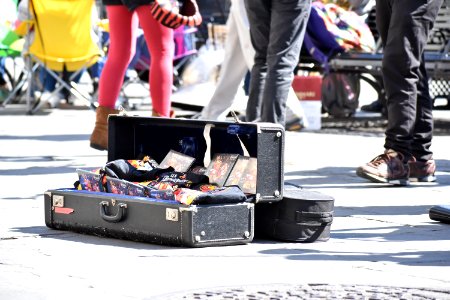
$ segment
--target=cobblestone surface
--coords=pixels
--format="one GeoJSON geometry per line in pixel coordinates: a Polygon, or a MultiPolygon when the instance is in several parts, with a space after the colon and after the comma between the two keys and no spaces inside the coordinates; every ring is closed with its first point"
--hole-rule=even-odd
{"type": "Polygon", "coordinates": [[[412,300],[439,299],[441,300],[450,299],[450,290],[436,290],[398,287],[355,285],[335,285],[313,284],[306,284],[294,286],[289,285],[269,286],[255,286],[222,288],[215,290],[210,289],[206,290],[174,295],[170,295],[164,299],[221,299],[252,300],[261,299],[265,300],[294,299],[306,299],[310,300],[319,299],[367,299],[373,300],[396,299],[412,300]]]}

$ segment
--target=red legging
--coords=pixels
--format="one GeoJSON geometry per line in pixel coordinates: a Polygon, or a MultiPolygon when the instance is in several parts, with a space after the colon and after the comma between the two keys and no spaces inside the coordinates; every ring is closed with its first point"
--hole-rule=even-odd
{"type": "Polygon", "coordinates": [[[126,70],[134,55],[136,50],[137,29],[140,24],[144,32],[145,39],[149,49],[151,58],[150,74],[149,78],[150,92],[150,96],[152,100],[153,111],[162,116],[170,117],[172,87],[173,81],[173,63],[174,47],[173,30],[164,26],[159,23],[151,16],[150,9],[150,5],[140,6],[133,12],[128,11],[126,7],[121,5],[112,5],[106,7],[109,21],[110,31],[110,45],[107,59],[100,78],[99,87],[99,105],[114,108],[115,104],[120,92],[126,70]]]}

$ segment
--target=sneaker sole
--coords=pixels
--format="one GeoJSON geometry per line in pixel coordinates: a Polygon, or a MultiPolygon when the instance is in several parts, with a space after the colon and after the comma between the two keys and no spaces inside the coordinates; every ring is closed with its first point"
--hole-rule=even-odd
{"type": "Polygon", "coordinates": [[[386,179],[386,178],[363,172],[361,169],[357,169],[356,174],[360,177],[367,179],[375,183],[388,183],[390,184],[402,186],[406,186],[410,184],[409,180],[405,178],[399,179],[386,179]]]}
{"type": "Polygon", "coordinates": [[[428,175],[430,176],[420,177],[410,177],[409,180],[413,182],[435,182],[437,180],[436,176],[432,175],[428,175]]]}

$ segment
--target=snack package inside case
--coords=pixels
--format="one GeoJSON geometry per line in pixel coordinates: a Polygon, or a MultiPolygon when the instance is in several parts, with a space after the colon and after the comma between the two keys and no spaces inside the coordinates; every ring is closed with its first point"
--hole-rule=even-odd
{"type": "Polygon", "coordinates": [[[203,191],[185,188],[180,188],[175,191],[175,200],[181,203],[189,205],[194,204],[212,204],[233,203],[237,203],[249,201],[249,200],[239,187],[233,186],[231,187],[217,187],[213,189],[209,190],[203,190],[203,191]]]}
{"type": "Polygon", "coordinates": [[[153,159],[149,156],[145,156],[141,159],[135,160],[127,160],[128,164],[129,163],[138,170],[142,170],[147,171],[152,170],[159,167],[159,164],[153,159]]]}
{"type": "Polygon", "coordinates": [[[77,169],[79,179],[78,186],[85,190],[118,194],[164,200],[174,200],[187,205],[205,203],[230,203],[252,201],[244,194],[256,191],[256,172],[256,158],[245,157],[238,154],[223,153],[215,155],[208,167],[198,166],[191,167],[195,159],[187,155],[171,150],[160,165],[149,156],[134,160],[120,159],[108,162],[104,167],[90,171],[77,169]]]}
{"type": "Polygon", "coordinates": [[[128,195],[128,181],[118,179],[109,177],[107,175],[106,180],[107,192],[118,194],[128,195]]]}
{"type": "Polygon", "coordinates": [[[149,187],[160,190],[169,189],[175,190],[178,188],[193,188],[200,184],[205,184],[209,183],[208,177],[204,175],[200,175],[188,172],[167,172],[162,174],[155,180],[148,183],[147,184],[149,187]]]}
{"type": "Polygon", "coordinates": [[[150,163],[143,162],[132,160],[118,159],[107,163],[104,168],[105,174],[110,177],[129,181],[134,182],[139,182],[153,180],[159,177],[160,174],[175,170],[171,167],[165,168],[155,167],[150,163]]]}
{"type": "Polygon", "coordinates": [[[174,193],[172,189],[163,189],[159,190],[143,185],[140,183],[133,183],[129,182],[128,187],[128,195],[133,196],[137,196],[157,199],[164,200],[175,200],[174,193]]]}
{"type": "Polygon", "coordinates": [[[102,174],[100,174],[100,168],[91,171],[79,169],[76,170],[79,180],[79,185],[76,184],[77,188],[81,188],[83,190],[93,191],[96,192],[103,192],[104,190],[102,182],[102,174]]]}
{"type": "Polygon", "coordinates": [[[146,186],[141,183],[131,182],[110,177],[106,177],[107,187],[107,192],[118,194],[122,194],[132,196],[151,198],[163,200],[175,200],[174,194],[173,190],[169,189],[163,189],[159,190],[146,186]]]}

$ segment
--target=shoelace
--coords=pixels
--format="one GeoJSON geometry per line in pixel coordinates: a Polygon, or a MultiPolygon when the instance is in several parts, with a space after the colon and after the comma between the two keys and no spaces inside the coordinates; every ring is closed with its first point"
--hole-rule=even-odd
{"type": "Polygon", "coordinates": [[[373,165],[377,166],[383,163],[386,163],[393,158],[386,154],[382,154],[374,158],[371,162],[373,165]]]}

